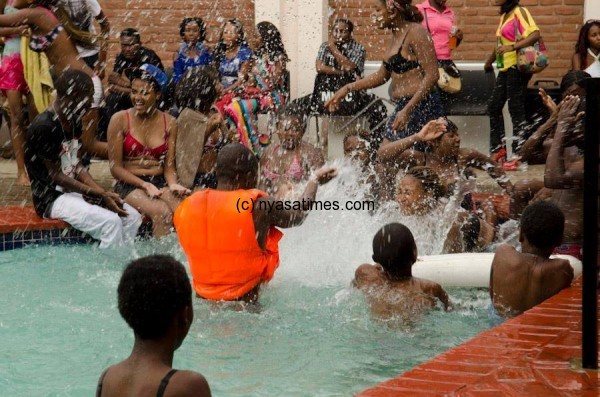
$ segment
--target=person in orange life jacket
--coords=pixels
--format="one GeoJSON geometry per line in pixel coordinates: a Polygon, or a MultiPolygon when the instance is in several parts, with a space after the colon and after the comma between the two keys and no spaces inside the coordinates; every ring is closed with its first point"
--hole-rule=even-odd
{"type": "Polygon", "coordinates": [[[175,212],[174,222],[178,237],[189,262],[195,291],[202,298],[214,300],[234,300],[252,303],[257,301],[261,284],[270,280],[279,264],[278,242],[283,234],[275,227],[286,228],[302,224],[310,209],[309,202],[315,199],[318,186],[327,183],[337,174],[336,169],[323,165],[310,179],[301,198],[292,204],[302,203],[306,204],[286,208],[273,198],[256,188],[258,181],[258,160],[248,148],[238,143],[229,143],[219,152],[216,166],[217,188],[196,192],[182,202],[175,212]]]}

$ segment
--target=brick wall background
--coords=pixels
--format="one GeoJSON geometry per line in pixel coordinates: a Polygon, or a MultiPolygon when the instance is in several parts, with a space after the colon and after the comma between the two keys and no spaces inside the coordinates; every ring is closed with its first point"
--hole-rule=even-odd
{"type": "MultiPolygon", "coordinates": [[[[119,49],[117,34],[126,27],[135,27],[140,31],[143,43],[157,52],[167,67],[172,65],[172,53],[180,46],[179,23],[185,16],[200,16],[207,24],[207,34],[210,41],[216,41],[223,20],[235,17],[240,18],[248,31],[254,24],[254,0],[99,0],[111,23],[112,28],[109,67],[119,49]]],[[[549,51],[551,65],[542,73],[535,75],[534,79],[559,78],[568,70],[578,32],[583,20],[583,8],[584,0],[522,0],[521,4],[529,9],[540,29],[549,51]]],[[[494,45],[496,28],[499,20],[498,7],[491,5],[492,0],[448,0],[448,5],[456,12],[458,25],[464,31],[464,39],[460,47],[453,52],[455,60],[484,61],[494,45]]],[[[367,59],[380,61],[386,38],[385,32],[374,29],[370,20],[371,11],[368,0],[328,0],[331,11],[330,19],[340,16],[349,18],[356,23],[355,38],[367,47],[367,59]]],[[[412,0],[416,3],[421,0],[412,0]]]]}
{"type": "MultiPolygon", "coordinates": [[[[540,30],[549,52],[550,66],[541,73],[534,76],[534,80],[539,79],[559,79],[569,69],[574,48],[583,19],[584,0],[522,0],[519,4],[528,8],[540,30]]],[[[464,31],[464,39],[460,46],[452,53],[455,60],[476,61],[484,61],[492,50],[495,43],[495,34],[499,20],[498,7],[491,5],[493,0],[449,0],[446,4],[453,9],[457,17],[457,25],[464,31]]],[[[351,19],[355,24],[355,38],[367,48],[367,59],[372,60],[381,60],[386,33],[371,28],[369,0],[328,0],[333,12],[330,19],[341,16],[351,19]]],[[[419,3],[423,0],[413,0],[413,4],[419,3]]]]}
{"type": "Polygon", "coordinates": [[[180,47],[179,25],[184,17],[201,17],[207,25],[207,36],[210,41],[217,41],[221,26],[224,20],[232,18],[239,18],[244,26],[250,28],[254,25],[254,0],[98,0],[101,5],[111,24],[111,38],[109,50],[109,68],[112,68],[112,63],[116,54],[120,51],[118,35],[124,28],[133,27],[139,30],[143,45],[153,49],[161,58],[165,67],[172,66],[172,54],[180,47]]]}

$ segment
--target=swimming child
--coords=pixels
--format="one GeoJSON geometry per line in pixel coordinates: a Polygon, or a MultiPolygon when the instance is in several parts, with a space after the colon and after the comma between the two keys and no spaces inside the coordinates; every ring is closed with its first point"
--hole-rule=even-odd
{"type": "Polygon", "coordinates": [[[391,223],[382,227],[375,235],[373,239],[373,259],[376,264],[362,264],[356,269],[353,283],[355,287],[364,292],[374,316],[380,319],[389,320],[400,317],[404,320],[409,321],[417,315],[436,306],[437,299],[442,303],[446,311],[450,310],[451,305],[448,295],[439,284],[429,280],[413,277],[411,269],[413,264],[417,261],[417,248],[412,233],[405,225],[398,223],[391,223]]]}
{"type": "Polygon", "coordinates": [[[118,306],[120,314],[133,330],[135,338],[132,352],[128,358],[106,369],[100,377],[96,393],[96,397],[125,396],[194,396],[210,397],[211,393],[207,381],[201,374],[194,371],[178,370],[172,368],[174,352],[179,348],[187,335],[193,320],[192,293],[190,281],[183,265],[170,256],[160,255],[153,255],[138,259],[128,264],[124,271],[118,286],[118,306]]]}
{"type": "Polygon", "coordinates": [[[493,260],[490,276],[490,294],[494,310],[502,317],[513,317],[520,314],[544,301],[570,285],[574,277],[572,268],[566,259],[549,259],[552,252],[562,241],[565,222],[565,217],[559,207],[547,201],[540,201],[529,205],[523,212],[521,219],[519,239],[522,246],[521,253],[507,243],[498,248],[493,260]]]}

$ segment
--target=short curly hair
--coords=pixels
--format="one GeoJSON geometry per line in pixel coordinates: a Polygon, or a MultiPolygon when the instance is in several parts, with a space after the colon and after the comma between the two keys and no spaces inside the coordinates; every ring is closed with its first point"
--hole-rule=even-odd
{"type": "Polygon", "coordinates": [[[527,206],[523,212],[521,217],[520,224],[521,231],[530,244],[541,249],[548,249],[556,247],[560,245],[562,241],[564,230],[565,218],[561,209],[556,205],[548,201],[538,201],[527,206]]]}
{"type": "Polygon", "coordinates": [[[125,269],[118,286],[118,306],[120,314],[138,337],[142,339],[155,339],[164,336],[175,316],[187,307],[192,305],[192,293],[190,280],[183,265],[171,256],[165,255],[151,255],[130,262],[125,269]]]}
{"type": "Polygon", "coordinates": [[[184,38],[186,25],[190,23],[196,23],[199,28],[200,32],[199,42],[203,42],[205,40],[206,32],[206,26],[202,19],[198,17],[185,17],[180,24],[179,31],[181,37],[184,38]]]}
{"type": "Polygon", "coordinates": [[[217,98],[217,91],[216,82],[218,78],[218,72],[211,66],[190,67],[185,71],[181,79],[178,83],[175,90],[175,100],[178,107],[182,109],[187,108],[201,112],[208,112],[213,105],[217,98]]]}

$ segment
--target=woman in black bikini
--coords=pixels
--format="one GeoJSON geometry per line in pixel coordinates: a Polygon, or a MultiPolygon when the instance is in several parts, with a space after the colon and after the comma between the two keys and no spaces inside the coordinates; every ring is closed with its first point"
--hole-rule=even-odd
{"type": "Polygon", "coordinates": [[[174,351],[180,346],[187,335],[193,320],[192,296],[191,285],[184,266],[172,257],[163,255],[153,255],[133,261],[125,268],[118,287],[118,307],[121,315],[134,332],[135,340],[131,355],[121,362],[106,369],[100,377],[97,388],[96,397],[124,396],[182,396],[211,397],[211,392],[206,379],[198,372],[172,369],[174,351]]]}
{"type": "Polygon", "coordinates": [[[390,92],[392,100],[396,103],[397,107],[389,122],[382,145],[415,134],[429,121],[443,116],[443,109],[438,93],[434,88],[439,77],[435,49],[427,31],[420,24],[423,15],[411,4],[413,0],[369,0],[375,10],[374,19],[380,29],[391,29],[393,37],[388,46],[383,64],[377,72],[363,79],[342,87],[325,105],[330,111],[334,111],[339,103],[349,92],[365,90],[379,86],[392,79],[390,92]]]}

